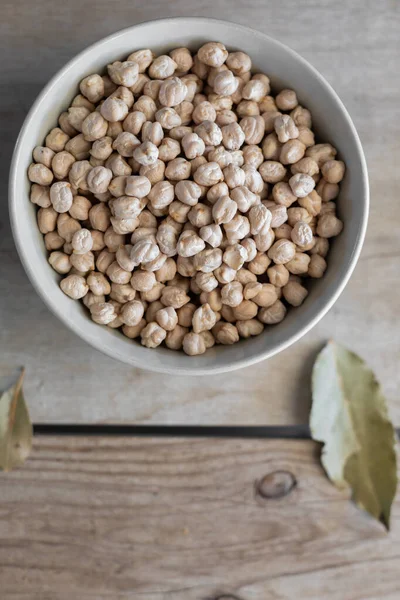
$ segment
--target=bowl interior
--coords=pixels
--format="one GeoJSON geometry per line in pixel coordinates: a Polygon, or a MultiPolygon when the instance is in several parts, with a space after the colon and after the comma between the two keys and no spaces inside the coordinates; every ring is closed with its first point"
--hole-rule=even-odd
{"type": "Polygon", "coordinates": [[[10,178],[10,210],[14,235],[22,261],[34,286],[53,312],[69,327],[89,343],[113,357],[131,365],[158,371],[193,374],[227,371],[267,358],[291,344],[312,327],[331,306],[343,288],[355,265],[364,237],[368,208],[368,185],[365,161],[359,140],[350,118],[337,96],[326,82],[308,63],[287,47],[261,33],[231,23],[206,19],[183,18],[159,20],[135,26],[102,40],[79,55],[55,76],[38,98],[26,120],[17,143],[10,178]],[[338,212],[345,224],[343,232],[333,243],[328,259],[328,268],[323,279],[313,281],[309,286],[310,294],[302,306],[290,311],[282,324],[268,328],[259,336],[231,346],[215,347],[202,356],[191,357],[162,348],[149,350],[126,338],[118,332],[92,323],[81,304],[66,297],[59,288],[57,275],[48,264],[42,237],[36,225],[35,207],[29,202],[29,183],[26,176],[33,147],[42,143],[47,132],[56,125],[59,114],[66,109],[77,92],[80,80],[90,73],[102,71],[109,62],[124,58],[134,50],[148,46],[160,54],[182,45],[195,49],[210,39],[223,42],[229,50],[243,50],[251,56],[254,70],[268,73],[274,91],[287,87],[295,89],[301,103],[312,112],[313,127],[322,141],[330,142],[338,149],[340,158],[346,162],[347,172],[338,201],[338,212]]]}

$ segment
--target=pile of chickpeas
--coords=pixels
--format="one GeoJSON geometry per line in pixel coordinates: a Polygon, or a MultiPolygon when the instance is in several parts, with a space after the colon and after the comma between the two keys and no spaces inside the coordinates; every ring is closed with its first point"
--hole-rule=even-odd
{"type": "Polygon", "coordinates": [[[92,74],[81,80],[79,93],[46,138],[43,146],[35,147],[28,173],[31,184],[30,200],[38,206],[37,219],[53,269],[62,276],[60,287],[71,299],[82,300],[96,323],[119,329],[130,339],[138,338],[145,347],[154,348],[164,343],[168,348],[199,356],[216,343],[228,345],[261,333],[264,328],[284,320],[288,306],[298,307],[307,298],[306,279],[323,277],[330,238],[339,234],[344,224],[337,218],[335,200],[346,168],[343,162],[336,159],[337,150],[329,143],[315,143],[310,112],[299,104],[295,90],[285,89],[272,96],[268,75],[252,72],[251,58],[243,52],[229,52],[221,42],[208,42],[193,55],[188,48],[176,48],[167,55],[157,56],[149,49],[134,51],[125,61],[109,64],[106,75],[92,74]]]}

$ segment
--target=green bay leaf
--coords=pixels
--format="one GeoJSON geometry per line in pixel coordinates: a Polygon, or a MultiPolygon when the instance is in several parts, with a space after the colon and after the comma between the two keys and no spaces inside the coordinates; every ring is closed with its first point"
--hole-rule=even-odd
{"type": "Polygon", "coordinates": [[[391,507],[397,488],[396,441],[395,431],[389,418],[385,399],[379,385],[372,372],[360,357],[334,342],[329,342],[319,354],[314,365],[312,379],[312,390],[313,400],[310,421],[310,428],[313,439],[324,444],[321,460],[328,477],[339,488],[351,488],[353,500],[358,506],[379,520],[389,529],[391,507]]]}
{"type": "Polygon", "coordinates": [[[22,386],[24,371],[22,370],[16,382],[0,394],[0,470],[9,471],[24,463],[30,453],[32,444],[33,430],[28,411],[23,395],[22,386]]]}

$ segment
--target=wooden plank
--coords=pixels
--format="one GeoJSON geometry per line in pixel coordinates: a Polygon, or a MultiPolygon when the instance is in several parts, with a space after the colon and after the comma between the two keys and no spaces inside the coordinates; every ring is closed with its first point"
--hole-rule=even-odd
{"type": "MultiPolygon", "coordinates": [[[[294,346],[271,360],[226,376],[180,379],[138,371],[110,360],[88,346],[67,330],[53,317],[33,291],[18,260],[9,229],[5,227],[0,238],[0,296],[2,323],[0,372],[6,373],[17,365],[27,366],[26,393],[33,419],[38,422],[81,423],[112,422],[158,424],[252,425],[306,422],[309,408],[309,375],[312,358],[327,338],[333,337],[363,355],[370,363],[383,383],[395,423],[400,426],[399,371],[400,345],[398,303],[400,284],[398,275],[400,223],[398,216],[398,185],[394,175],[400,161],[400,83],[397,64],[400,5],[392,0],[381,1],[311,0],[295,3],[291,0],[269,3],[259,0],[220,2],[205,0],[193,6],[185,0],[142,2],[135,0],[118,0],[118,10],[110,10],[110,0],[73,0],[65,3],[43,0],[39,3],[5,0],[5,18],[0,24],[0,41],[3,59],[0,66],[0,114],[4,156],[10,155],[18,130],[31,102],[51,75],[81,49],[103,36],[135,22],[157,17],[197,14],[225,18],[263,30],[291,46],[317,67],[338,92],[352,115],[365,148],[370,174],[372,204],[369,229],[361,260],[344,294],[320,325],[294,346]],[[41,23],[39,28],[33,28],[31,23],[41,23]]],[[[0,194],[5,201],[8,165],[6,160],[0,162],[0,194]]],[[[0,205],[2,218],[5,210],[4,200],[0,205]]]]}
{"type": "Polygon", "coordinates": [[[395,600],[399,598],[400,534],[400,502],[394,506],[392,531],[388,535],[381,525],[361,512],[327,480],[318,462],[316,444],[310,441],[130,438],[62,438],[40,437],[35,440],[34,452],[24,468],[0,477],[0,575],[2,600],[99,600],[103,598],[161,600],[213,600],[226,593],[242,600],[293,599],[326,600],[395,600]],[[278,500],[264,500],[255,494],[255,481],[278,469],[288,470],[297,478],[297,485],[289,495],[278,500]]]}

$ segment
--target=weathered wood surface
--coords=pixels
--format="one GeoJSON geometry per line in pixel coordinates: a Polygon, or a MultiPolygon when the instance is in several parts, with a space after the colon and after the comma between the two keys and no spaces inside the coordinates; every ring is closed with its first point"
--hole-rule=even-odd
{"type": "Polygon", "coordinates": [[[400,234],[398,165],[400,161],[400,72],[398,68],[400,17],[400,3],[395,0],[372,1],[320,0],[267,2],[263,0],[233,0],[216,3],[212,0],[189,3],[185,0],[141,2],[137,0],[119,0],[116,9],[109,0],[57,1],[3,0],[0,27],[1,64],[0,69],[1,138],[2,152],[1,168],[0,303],[2,325],[0,333],[1,356],[0,369],[4,372],[22,363],[27,366],[26,393],[33,419],[38,422],[126,422],[168,424],[258,424],[299,423],[307,421],[309,397],[308,383],[311,360],[326,339],[333,336],[364,356],[375,370],[384,387],[395,422],[400,426],[400,402],[398,392],[400,385],[400,326],[398,316],[400,289],[399,266],[399,238],[400,234]],[[92,349],[61,325],[37,297],[23,271],[15,251],[6,217],[6,186],[9,158],[20,125],[33,99],[49,78],[70,58],[86,46],[105,35],[133,23],[159,16],[204,15],[228,19],[258,28],[288,44],[313,63],[335,88],[350,111],[363,142],[369,167],[372,203],[369,230],[360,262],[345,292],[320,325],[294,346],[273,359],[226,376],[186,379],[149,374],[114,362],[92,349]]]}
{"type": "Polygon", "coordinates": [[[388,535],[381,525],[360,511],[326,479],[317,459],[317,445],[308,441],[126,438],[62,438],[38,437],[31,457],[24,468],[0,477],[0,596],[2,600],[99,600],[103,598],[138,600],[213,600],[224,594],[243,600],[399,600],[400,539],[400,502],[394,505],[392,531],[388,535]],[[297,486],[284,498],[266,501],[255,495],[255,482],[266,474],[279,469],[287,470],[297,478],[297,486]]]}

